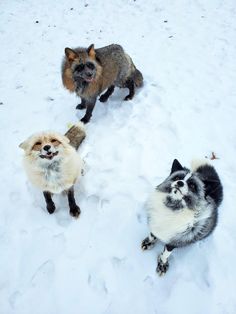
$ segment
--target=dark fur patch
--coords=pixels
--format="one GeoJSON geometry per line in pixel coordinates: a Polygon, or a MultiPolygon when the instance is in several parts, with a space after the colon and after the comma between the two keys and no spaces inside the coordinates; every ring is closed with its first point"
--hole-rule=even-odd
{"type": "Polygon", "coordinates": [[[219,206],[222,201],[223,197],[223,188],[218,175],[215,169],[210,165],[204,165],[199,167],[196,171],[197,175],[198,173],[200,178],[204,183],[205,189],[205,198],[209,197],[213,199],[217,206],[219,206]]]}
{"type": "Polygon", "coordinates": [[[178,210],[183,208],[183,206],[182,201],[179,200],[175,200],[169,196],[166,197],[165,205],[173,210],[178,210]]]}

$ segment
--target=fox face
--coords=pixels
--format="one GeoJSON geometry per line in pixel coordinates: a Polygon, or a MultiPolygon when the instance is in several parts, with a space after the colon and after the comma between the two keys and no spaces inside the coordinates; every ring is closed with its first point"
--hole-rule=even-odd
{"type": "Polygon", "coordinates": [[[166,193],[165,205],[173,210],[177,210],[182,208],[186,208],[192,209],[196,208],[203,199],[204,201],[205,193],[204,184],[201,179],[198,173],[192,172],[190,170],[183,167],[181,165],[177,160],[174,160],[172,167],[170,176],[161,184],[155,188],[159,191],[166,193]]]}
{"type": "Polygon", "coordinates": [[[41,164],[48,164],[53,162],[59,159],[64,155],[66,150],[69,145],[69,139],[64,136],[59,134],[55,132],[40,132],[42,133],[35,134],[30,137],[25,141],[19,145],[25,152],[26,156],[35,161],[37,161],[41,164]]]}
{"type": "Polygon", "coordinates": [[[83,83],[88,84],[94,81],[97,75],[98,69],[98,65],[96,59],[96,54],[94,49],[94,45],[90,45],[87,50],[85,49],[80,49],[82,50],[77,49],[76,51],[69,48],[65,48],[65,54],[67,59],[70,64],[71,69],[72,73],[72,77],[75,84],[81,85],[83,83]]]}

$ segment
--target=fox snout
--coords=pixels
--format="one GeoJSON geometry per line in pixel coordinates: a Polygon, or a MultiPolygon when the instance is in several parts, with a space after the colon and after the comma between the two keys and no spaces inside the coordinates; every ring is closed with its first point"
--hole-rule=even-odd
{"type": "Polygon", "coordinates": [[[86,82],[90,82],[95,78],[96,74],[96,67],[94,63],[90,62],[86,62],[85,64],[82,63],[76,66],[75,67],[73,73],[73,78],[75,82],[86,81],[86,82]]]}
{"type": "Polygon", "coordinates": [[[55,148],[50,145],[46,144],[45,147],[44,145],[41,151],[41,154],[46,155],[50,155],[56,151],[55,148]]]}
{"type": "Polygon", "coordinates": [[[184,182],[181,180],[180,180],[176,182],[177,187],[183,187],[184,186],[184,182]]]}
{"type": "Polygon", "coordinates": [[[86,78],[92,78],[93,74],[92,72],[87,72],[84,74],[88,77],[86,78]]]}
{"type": "Polygon", "coordinates": [[[42,148],[46,151],[49,151],[51,147],[50,145],[46,145],[42,148]]]}
{"type": "Polygon", "coordinates": [[[80,81],[82,80],[87,82],[91,82],[95,77],[96,73],[93,72],[93,71],[87,70],[89,71],[85,71],[78,73],[79,72],[74,72],[73,79],[74,77],[74,81],[80,81]]]}
{"type": "Polygon", "coordinates": [[[186,184],[183,180],[179,180],[172,183],[172,192],[177,198],[177,194],[179,198],[180,195],[186,195],[188,192],[188,188],[186,184]]]}

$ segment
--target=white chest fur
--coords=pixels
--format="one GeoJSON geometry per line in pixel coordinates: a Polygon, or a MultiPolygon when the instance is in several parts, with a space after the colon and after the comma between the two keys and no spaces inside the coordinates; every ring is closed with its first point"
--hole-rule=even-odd
{"type": "Polygon", "coordinates": [[[192,227],[195,221],[194,212],[186,208],[178,210],[173,210],[165,206],[163,202],[165,200],[166,194],[156,191],[151,196],[148,205],[148,216],[150,229],[153,234],[160,240],[167,243],[178,234],[182,233],[188,229],[186,228],[192,227]]]}
{"type": "Polygon", "coordinates": [[[82,162],[76,152],[65,158],[59,159],[54,162],[49,164],[44,161],[39,160],[39,162],[24,160],[24,164],[28,177],[33,184],[39,188],[44,191],[48,191],[52,193],[60,193],[70,188],[75,182],[77,178],[81,176],[82,162]]]}
{"type": "Polygon", "coordinates": [[[59,163],[54,163],[49,167],[43,168],[42,173],[42,179],[44,182],[45,186],[47,186],[49,191],[51,190],[55,190],[57,191],[61,189],[62,187],[62,174],[60,170],[60,166],[59,163]]]}

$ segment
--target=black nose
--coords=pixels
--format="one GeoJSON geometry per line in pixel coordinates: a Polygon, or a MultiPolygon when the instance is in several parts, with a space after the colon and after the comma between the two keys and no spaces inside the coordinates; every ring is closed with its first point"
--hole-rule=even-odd
{"type": "Polygon", "coordinates": [[[85,75],[87,75],[87,77],[91,78],[92,77],[92,73],[89,72],[85,75]]]}
{"type": "Polygon", "coordinates": [[[52,147],[50,145],[46,145],[42,148],[46,151],[47,151],[52,147]]]}
{"type": "Polygon", "coordinates": [[[177,181],[177,186],[179,187],[183,187],[184,186],[184,182],[182,181],[177,181]]]}

